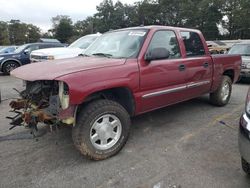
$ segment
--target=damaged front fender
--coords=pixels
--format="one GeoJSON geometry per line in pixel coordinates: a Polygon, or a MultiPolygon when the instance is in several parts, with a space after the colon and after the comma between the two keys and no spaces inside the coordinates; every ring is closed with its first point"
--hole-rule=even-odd
{"type": "Polygon", "coordinates": [[[24,91],[20,92],[21,98],[10,102],[10,106],[13,112],[18,114],[13,117],[7,117],[12,120],[11,124],[14,126],[22,125],[30,127],[37,126],[37,124],[41,122],[46,124],[53,125],[60,123],[71,125],[75,123],[75,117],[74,117],[76,109],[76,105],[68,105],[69,97],[68,86],[64,83],[59,81],[49,81],[41,81],[27,82],[26,88],[24,91]]]}

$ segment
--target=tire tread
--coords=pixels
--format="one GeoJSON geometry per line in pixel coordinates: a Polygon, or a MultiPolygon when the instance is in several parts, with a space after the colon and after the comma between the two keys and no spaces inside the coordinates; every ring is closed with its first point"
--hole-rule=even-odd
{"type": "Polygon", "coordinates": [[[111,108],[116,109],[120,109],[124,116],[127,121],[126,123],[130,126],[130,119],[129,115],[125,109],[118,103],[111,100],[105,100],[98,100],[91,102],[85,106],[81,109],[77,116],[77,122],[75,126],[72,131],[72,137],[75,147],[79,150],[81,154],[85,155],[88,158],[94,160],[102,160],[112,156],[120,151],[125,144],[127,140],[128,136],[128,132],[125,141],[119,149],[114,152],[114,154],[101,156],[94,153],[90,150],[88,145],[85,143],[83,139],[84,135],[84,129],[86,125],[85,125],[89,118],[92,118],[93,115],[98,109],[109,106],[111,108]]]}

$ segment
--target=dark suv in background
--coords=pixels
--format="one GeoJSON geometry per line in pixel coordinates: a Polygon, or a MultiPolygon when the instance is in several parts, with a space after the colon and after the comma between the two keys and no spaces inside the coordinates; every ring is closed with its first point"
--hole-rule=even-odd
{"type": "Polygon", "coordinates": [[[25,44],[21,46],[12,53],[5,54],[1,54],[0,57],[0,71],[1,71],[5,74],[9,74],[11,70],[12,70],[20,66],[30,63],[30,53],[34,50],[42,49],[46,48],[63,47],[64,47],[64,45],[60,43],[28,43],[30,44],[25,44]]]}

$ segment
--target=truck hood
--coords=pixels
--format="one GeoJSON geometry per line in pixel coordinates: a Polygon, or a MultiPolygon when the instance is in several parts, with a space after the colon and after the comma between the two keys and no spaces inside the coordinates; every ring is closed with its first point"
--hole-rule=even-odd
{"type": "Polygon", "coordinates": [[[11,75],[20,79],[29,81],[42,80],[53,80],[59,77],[76,72],[77,72],[94,69],[121,65],[125,63],[127,61],[124,59],[116,59],[97,57],[75,57],[77,58],[72,58],[60,60],[47,61],[43,62],[25,65],[18,68],[12,71],[11,70],[11,75]]]}
{"type": "Polygon", "coordinates": [[[64,56],[67,55],[69,57],[75,57],[82,53],[83,53],[84,50],[79,48],[61,47],[57,48],[51,48],[36,50],[31,53],[31,55],[40,56],[56,56],[54,57],[62,55],[64,56]]]}

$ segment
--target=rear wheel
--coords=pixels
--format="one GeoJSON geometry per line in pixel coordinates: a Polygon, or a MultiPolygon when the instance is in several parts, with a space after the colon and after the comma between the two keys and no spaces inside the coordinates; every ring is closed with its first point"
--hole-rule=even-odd
{"type": "Polygon", "coordinates": [[[118,153],[122,148],[125,144],[128,138],[130,125],[130,118],[128,113],[120,104],[113,101],[107,100],[98,100],[90,103],[79,112],[77,119],[76,124],[72,131],[72,137],[75,145],[78,150],[84,155],[91,159],[96,160],[102,160],[112,156],[118,153]]]}
{"type": "Polygon", "coordinates": [[[219,106],[223,106],[227,104],[228,104],[229,101],[231,96],[232,88],[232,82],[231,78],[227,76],[223,76],[222,81],[220,85],[216,91],[210,94],[210,102],[214,105],[219,106]]]}
{"type": "Polygon", "coordinates": [[[19,64],[17,62],[13,61],[8,61],[3,64],[3,68],[1,69],[3,69],[3,73],[7,75],[9,75],[11,71],[17,68],[18,66],[19,68],[19,64]]]}

